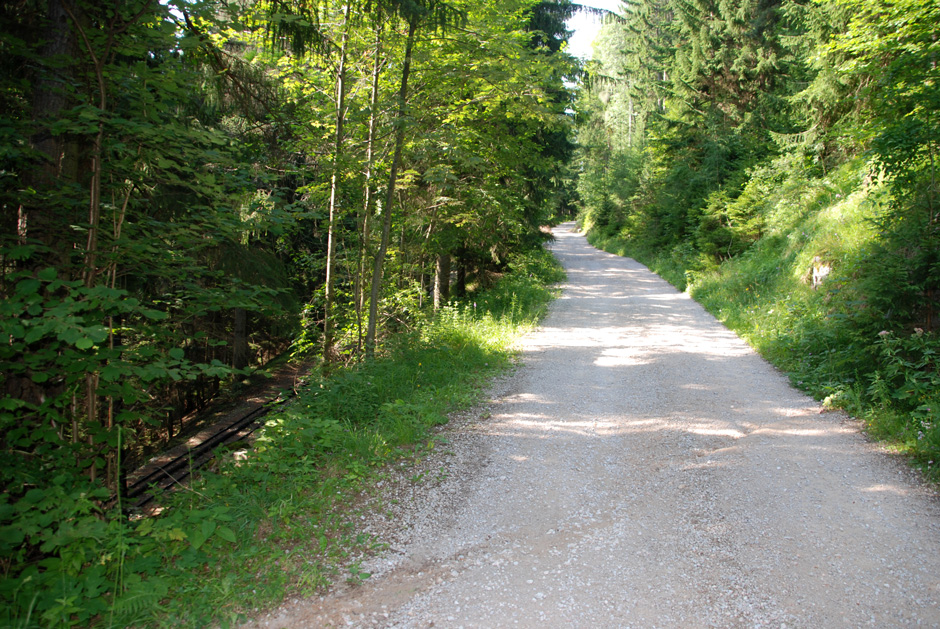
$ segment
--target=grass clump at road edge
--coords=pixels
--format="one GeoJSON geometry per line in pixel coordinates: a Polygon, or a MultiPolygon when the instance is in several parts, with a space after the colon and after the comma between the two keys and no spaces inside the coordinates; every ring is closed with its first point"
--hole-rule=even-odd
{"type": "Polygon", "coordinates": [[[377,478],[385,464],[403,457],[416,456],[434,445],[433,427],[446,423],[448,413],[477,403],[488,379],[510,367],[516,341],[537,323],[552,298],[551,284],[564,279],[563,271],[548,251],[537,251],[518,258],[493,288],[447,307],[415,331],[392,339],[377,359],[348,367],[328,378],[309,381],[292,402],[271,414],[253,449],[226,458],[210,473],[202,474],[191,490],[167,496],[165,514],[138,522],[126,536],[162,545],[162,552],[149,554],[149,568],[132,561],[133,578],[150,582],[151,596],[100,623],[176,626],[233,625],[245,619],[247,612],[277,604],[287,595],[310,595],[337,578],[367,578],[349,558],[382,544],[359,532],[353,498],[377,478]]]}

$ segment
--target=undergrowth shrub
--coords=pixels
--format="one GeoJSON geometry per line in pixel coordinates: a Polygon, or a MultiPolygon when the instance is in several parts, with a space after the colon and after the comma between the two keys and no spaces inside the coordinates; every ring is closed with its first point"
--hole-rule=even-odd
{"type": "Polygon", "coordinates": [[[873,403],[886,411],[884,419],[876,415],[871,415],[871,423],[875,424],[880,432],[885,432],[887,422],[895,423],[898,413],[910,419],[901,426],[895,426],[893,438],[901,441],[920,461],[932,468],[940,459],[940,338],[917,327],[912,335],[897,335],[887,331],[880,332],[877,346],[879,357],[878,368],[871,373],[867,392],[873,403]]]}
{"type": "Polygon", "coordinates": [[[789,374],[793,383],[832,407],[845,408],[865,421],[874,436],[892,442],[935,475],[940,439],[937,424],[939,378],[936,358],[936,311],[940,297],[938,227],[916,203],[905,214],[889,183],[869,164],[857,158],[825,173],[811,173],[785,154],[768,165],[752,169],[751,178],[737,197],[719,192],[712,195],[694,237],[662,247],[627,230],[591,229],[587,237],[592,244],[611,253],[632,256],[681,290],[686,290],[720,320],[754,346],[762,355],[789,374]]]}
{"type": "MultiPolygon", "coordinates": [[[[423,315],[418,329],[393,336],[376,359],[348,366],[328,378],[312,375],[291,402],[272,410],[252,449],[241,445],[230,455],[218,456],[211,469],[201,471],[190,487],[161,496],[159,515],[128,520],[118,509],[103,509],[106,491],[75,485],[71,476],[62,476],[48,487],[32,487],[14,502],[8,492],[0,493],[0,627],[234,626],[245,620],[246,607],[275,604],[289,591],[308,596],[339,576],[352,554],[375,547],[377,542],[358,530],[355,503],[368,480],[380,475],[383,466],[399,459],[418,458],[439,442],[432,430],[447,421],[448,412],[475,403],[487,379],[510,365],[516,340],[540,319],[553,295],[548,284],[564,279],[563,272],[548,251],[538,250],[516,258],[500,281],[489,291],[452,304],[434,316],[423,315]]],[[[356,569],[356,580],[369,576],[356,569]]]]}

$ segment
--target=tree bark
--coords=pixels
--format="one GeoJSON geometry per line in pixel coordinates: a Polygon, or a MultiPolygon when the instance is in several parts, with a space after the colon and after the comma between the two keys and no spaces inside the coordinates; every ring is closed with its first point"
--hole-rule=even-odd
{"type": "Polygon", "coordinates": [[[325,301],[323,363],[324,372],[328,371],[333,358],[334,348],[333,318],[335,250],[335,240],[336,220],[338,212],[338,190],[343,148],[344,133],[347,57],[349,34],[349,25],[350,3],[346,2],[343,8],[343,31],[336,82],[336,107],[334,149],[331,180],[328,227],[325,287],[325,301]]]}
{"type": "Polygon", "coordinates": [[[362,323],[362,315],[364,306],[366,262],[366,254],[369,247],[371,224],[371,217],[374,204],[372,181],[372,171],[374,160],[377,125],[377,115],[379,96],[379,81],[381,70],[381,36],[382,30],[381,23],[377,23],[375,29],[375,46],[371,87],[365,174],[363,210],[360,231],[356,284],[354,289],[355,293],[354,297],[356,312],[358,337],[357,348],[360,353],[363,346],[362,323]]]}
{"type": "Polygon", "coordinates": [[[454,288],[457,297],[465,297],[467,292],[466,287],[467,266],[466,255],[464,247],[460,247],[456,254],[457,259],[456,262],[457,266],[456,273],[456,284],[454,288]]]}
{"type": "Polygon", "coordinates": [[[380,247],[375,258],[370,296],[369,320],[366,341],[366,353],[369,358],[374,357],[378,311],[378,303],[381,292],[385,257],[389,240],[396,181],[401,161],[401,157],[404,140],[408,80],[411,68],[413,47],[419,18],[413,15],[409,20],[409,27],[405,49],[405,54],[398,97],[398,108],[396,123],[395,145],[383,210],[384,216],[380,247]]]}
{"type": "Polygon", "coordinates": [[[451,259],[449,254],[442,254],[437,257],[435,271],[433,290],[433,307],[436,312],[449,300],[450,292],[451,259]]]}
{"type": "Polygon", "coordinates": [[[247,311],[243,308],[233,308],[233,355],[232,366],[236,369],[242,369],[248,365],[247,320],[247,311]]]}
{"type": "MultiPolygon", "coordinates": [[[[53,135],[48,123],[60,119],[62,111],[74,104],[62,86],[72,84],[73,65],[55,68],[56,63],[42,63],[76,56],[78,52],[76,35],[63,0],[49,0],[43,37],[45,43],[40,52],[39,70],[34,80],[31,98],[32,118],[36,130],[31,137],[32,147],[44,157],[38,168],[30,169],[26,174],[27,185],[39,191],[60,187],[61,180],[78,181],[80,158],[76,139],[65,135],[53,135]]],[[[69,224],[78,220],[73,216],[61,216],[62,209],[39,202],[20,209],[18,229],[22,239],[30,238],[41,242],[53,251],[69,251],[65,243],[73,240],[68,228],[69,224]]]]}

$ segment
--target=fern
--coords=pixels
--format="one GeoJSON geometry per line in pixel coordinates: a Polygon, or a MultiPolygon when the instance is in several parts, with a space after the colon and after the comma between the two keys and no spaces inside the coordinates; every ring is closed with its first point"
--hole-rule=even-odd
{"type": "Polygon", "coordinates": [[[160,604],[161,599],[165,596],[165,587],[154,587],[154,583],[150,581],[142,581],[137,586],[114,601],[109,626],[118,627],[134,625],[145,619],[165,610],[160,604]]]}

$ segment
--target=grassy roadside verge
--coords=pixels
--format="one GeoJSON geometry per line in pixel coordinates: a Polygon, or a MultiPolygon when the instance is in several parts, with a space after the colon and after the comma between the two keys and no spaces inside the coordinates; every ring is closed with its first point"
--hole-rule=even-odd
{"type": "MultiPolygon", "coordinates": [[[[212,470],[201,474],[190,489],[164,496],[160,515],[129,522],[113,513],[74,522],[93,521],[94,531],[60,530],[62,554],[17,582],[4,582],[6,600],[12,603],[0,615],[1,626],[160,626],[171,627],[233,626],[245,620],[248,612],[276,605],[287,595],[311,595],[336,579],[366,579],[351,558],[382,545],[359,531],[354,498],[377,481],[385,464],[417,456],[435,444],[434,428],[447,422],[448,413],[478,403],[488,381],[511,366],[517,340],[539,322],[553,296],[552,284],[564,279],[563,271],[549,252],[540,250],[517,258],[494,288],[448,307],[418,324],[412,332],[394,337],[375,360],[342,369],[328,379],[309,380],[294,400],[271,413],[252,449],[240,449],[219,457],[212,470]]],[[[75,505],[76,515],[88,507],[75,505]]]]}
{"type": "Polygon", "coordinates": [[[690,243],[660,251],[606,230],[589,230],[588,239],[594,246],[615,254],[633,257],[702,304],[708,311],[752,345],[765,358],[788,375],[794,385],[832,408],[840,408],[863,421],[869,434],[891,450],[902,454],[932,482],[940,482],[940,374],[937,370],[940,342],[936,334],[891,320],[889,309],[875,307],[891,283],[879,227],[885,201],[885,188],[865,183],[865,165],[849,163],[822,180],[791,176],[762,200],[766,229],[761,238],[741,254],[718,263],[699,254],[690,243]],[[828,275],[814,287],[812,280],[813,267],[826,266],[828,275]]]}
{"type": "Polygon", "coordinates": [[[169,599],[161,625],[200,626],[208,622],[236,623],[248,608],[262,608],[279,602],[286,594],[310,595],[335,579],[367,577],[347,561],[352,554],[382,543],[357,532],[358,514],[349,507],[352,497],[372,482],[384,465],[433,446],[433,427],[446,423],[448,413],[475,404],[489,379],[510,367],[516,341],[539,321],[552,297],[549,285],[564,277],[548,252],[536,252],[515,261],[510,271],[493,289],[464,304],[449,306],[410,335],[397,337],[379,359],[341,371],[328,380],[309,382],[294,402],[271,417],[255,447],[242,462],[230,461],[214,474],[204,477],[195,491],[181,496],[177,508],[192,513],[209,510],[230,518],[231,539],[209,534],[207,543],[194,550],[191,535],[179,543],[185,546],[168,565],[175,571],[167,577],[169,599]]]}

